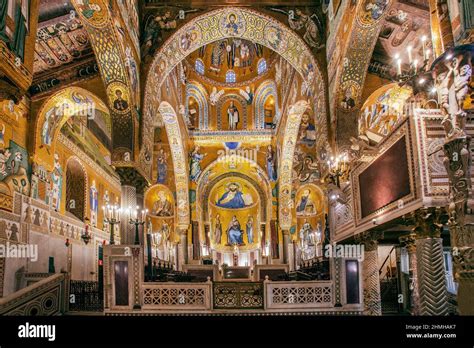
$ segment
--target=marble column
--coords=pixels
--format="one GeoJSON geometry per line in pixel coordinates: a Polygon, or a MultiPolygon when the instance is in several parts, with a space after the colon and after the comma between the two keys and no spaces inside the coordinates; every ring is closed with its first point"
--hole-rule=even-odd
{"type": "Polygon", "coordinates": [[[401,236],[399,239],[402,247],[406,248],[408,255],[409,263],[410,299],[410,313],[413,315],[419,315],[419,306],[420,302],[418,286],[418,270],[417,265],[416,242],[416,234],[411,233],[411,234],[405,236],[401,236]]]}
{"type": "Polygon", "coordinates": [[[474,243],[474,230],[472,208],[468,210],[468,202],[472,191],[470,154],[471,142],[470,138],[463,136],[450,140],[444,144],[444,150],[445,156],[444,163],[449,176],[450,186],[450,203],[448,207],[449,217],[448,225],[450,233],[450,242],[452,250],[453,262],[453,272],[455,280],[458,284],[457,302],[459,315],[474,315],[474,299],[472,295],[474,291],[474,255],[473,249],[474,243]]]}
{"type": "Polygon", "coordinates": [[[419,301],[419,315],[447,315],[449,311],[448,302],[443,250],[443,244],[440,236],[443,226],[440,222],[443,212],[438,208],[423,208],[416,211],[412,214],[415,220],[415,226],[414,231],[417,235],[416,244],[416,262],[418,283],[419,301]]]}
{"type": "Polygon", "coordinates": [[[0,259],[0,298],[3,297],[4,287],[4,280],[6,265],[6,259],[7,258],[3,257],[1,258],[0,259]]]}
{"type": "Polygon", "coordinates": [[[355,238],[358,243],[363,244],[364,248],[364,259],[362,263],[363,290],[364,304],[364,315],[373,315],[377,316],[382,314],[379,271],[378,260],[378,239],[381,239],[383,235],[379,232],[372,232],[368,231],[356,236],[355,238]]]}
{"type": "Polygon", "coordinates": [[[421,238],[416,241],[416,249],[418,272],[418,283],[420,298],[420,315],[447,315],[449,311],[448,302],[443,253],[442,238],[421,238]]]}
{"type": "Polygon", "coordinates": [[[137,203],[137,194],[135,186],[126,185],[122,185],[121,192],[121,203],[122,213],[120,227],[120,243],[129,245],[134,243],[134,236],[135,234],[134,225],[129,224],[128,215],[126,211],[130,206],[132,209],[136,209],[137,203]]]}
{"type": "Polygon", "coordinates": [[[285,264],[289,264],[289,253],[290,255],[289,248],[291,243],[290,242],[290,235],[289,230],[282,230],[283,238],[283,263],[285,264]]]}
{"type": "MultiPolygon", "coordinates": [[[[139,226],[139,239],[140,245],[145,246],[146,242],[146,231],[147,227],[146,224],[143,226],[139,226]]],[[[137,192],[136,195],[136,203],[135,207],[139,205],[139,211],[145,209],[144,202],[144,196],[143,192],[141,193],[137,192]]],[[[135,241],[135,229],[134,225],[132,225],[133,229],[133,234],[131,234],[131,242],[134,243],[135,241]]]]}
{"type": "Polygon", "coordinates": [[[290,240],[289,242],[288,249],[288,259],[289,269],[290,271],[294,271],[296,269],[295,250],[295,244],[294,242],[290,240]]]}
{"type": "Polygon", "coordinates": [[[186,229],[180,229],[178,230],[180,239],[179,248],[179,258],[178,256],[179,262],[179,269],[182,270],[184,265],[188,263],[188,245],[187,234],[188,230],[186,229]]]}

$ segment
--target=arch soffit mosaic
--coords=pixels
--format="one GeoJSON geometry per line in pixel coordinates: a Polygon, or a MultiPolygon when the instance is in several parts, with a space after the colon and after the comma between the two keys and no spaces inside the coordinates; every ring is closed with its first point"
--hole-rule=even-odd
{"type": "Polygon", "coordinates": [[[303,99],[290,106],[288,112],[288,116],[283,137],[282,150],[280,156],[280,160],[278,168],[280,168],[279,185],[279,219],[281,228],[286,230],[291,228],[293,212],[292,205],[293,205],[292,196],[292,174],[294,151],[296,144],[296,139],[299,129],[302,114],[309,108],[309,103],[303,99]]]}
{"type": "Polygon", "coordinates": [[[95,110],[99,110],[110,118],[109,110],[103,101],[94,94],[80,87],[69,87],[55,93],[44,102],[39,110],[35,125],[34,144],[34,154],[33,158],[36,163],[43,166],[48,170],[52,171],[57,136],[62,127],[71,116],[77,115],[84,118],[83,114],[90,110],[92,105],[95,110]],[[43,144],[42,139],[42,132],[46,118],[54,114],[57,110],[58,112],[62,111],[60,120],[57,120],[48,127],[54,127],[54,129],[50,129],[51,133],[51,138],[50,145],[43,144]],[[86,103],[78,103],[78,97],[85,99],[86,103]]]}
{"type": "Polygon", "coordinates": [[[176,111],[168,102],[164,101],[160,103],[158,110],[160,113],[168,136],[172,158],[175,180],[176,189],[177,217],[178,228],[184,229],[188,228],[190,216],[189,207],[189,185],[187,165],[187,156],[185,148],[185,145],[182,140],[182,133],[176,111]]]}
{"type": "MultiPolygon", "coordinates": [[[[124,49],[124,44],[118,39],[117,26],[113,19],[109,7],[104,0],[95,0],[91,1],[96,7],[96,9],[91,10],[88,3],[78,0],[70,0],[73,5],[89,35],[90,42],[97,60],[102,79],[105,85],[109,105],[113,119],[114,136],[113,137],[113,145],[114,149],[125,148],[134,156],[136,132],[135,131],[137,123],[135,115],[134,106],[139,104],[140,101],[136,99],[126,68],[127,67],[124,49]],[[117,103],[117,91],[120,91],[122,100],[124,100],[128,103],[117,103]]],[[[149,169],[143,168],[146,173],[149,173],[151,169],[151,164],[149,169]]],[[[112,155],[114,161],[116,156],[112,155]]]]}
{"type": "MultiPolygon", "coordinates": [[[[215,41],[231,37],[246,39],[263,45],[275,51],[290,63],[313,89],[313,97],[322,107],[318,110],[321,129],[327,130],[326,119],[326,105],[325,84],[318,64],[311,51],[300,37],[284,24],[268,16],[256,11],[245,8],[223,8],[208,12],[193,19],[172,35],[156,53],[146,77],[144,101],[144,129],[151,128],[154,123],[153,115],[160,102],[158,98],[161,86],[172,69],[187,56],[198,48],[215,41]],[[230,26],[228,19],[232,12],[236,18],[236,26],[230,26]],[[181,40],[188,37],[192,39],[181,40]]],[[[294,145],[286,149],[287,144],[295,143],[297,132],[292,132],[293,140],[285,143],[283,153],[291,152],[293,157],[294,145]]],[[[178,216],[189,216],[189,206],[182,207],[178,204],[178,216]]],[[[301,114],[294,113],[291,122],[299,126],[301,114]]],[[[176,179],[176,187],[187,187],[189,183],[180,181],[179,175],[176,179]]],[[[284,175],[291,177],[291,166],[281,172],[288,171],[284,175]]],[[[184,149],[182,142],[180,148],[184,149]]],[[[176,119],[174,124],[178,124],[176,119]]],[[[173,161],[177,160],[173,156],[173,161]]]]}
{"type": "Polygon", "coordinates": [[[334,103],[331,108],[334,110],[335,135],[338,146],[343,146],[348,144],[351,136],[357,137],[357,117],[361,104],[361,98],[364,84],[372,54],[386,15],[393,1],[391,0],[386,0],[385,5],[382,5],[381,11],[375,15],[371,10],[366,8],[366,1],[359,1],[356,11],[356,17],[350,35],[346,44],[346,49],[343,60],[343,67],[341,72],[337,79],[337,85],[335,89],[334,103]],[[344,98],[352,98],[351,103],[343,103],[344,98]],[[350,93],[351,97],[347,97],[350,93]]]}

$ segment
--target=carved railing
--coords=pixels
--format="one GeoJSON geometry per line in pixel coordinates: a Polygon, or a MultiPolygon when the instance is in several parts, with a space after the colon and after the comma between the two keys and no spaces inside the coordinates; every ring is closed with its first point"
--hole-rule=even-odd
{"type": "Polygon", "coordinates": [[[202,310],[211,310],[211,282],[197,284],[195,283],[161,283],[157,284],[149,283],[143,283],[142,288],[143,305],[142,310],[183,310],[187,311],[202,310]]]}
{"type": "Polygon", "coordinates": [[[14,293],[10,295],[0,299],[0,315],[19,316],[42,316],[59,315],[64,313],[65,307],[64,301],[66,292],[65,279],[65,274],[54,274],[14,293]]]}
{"type": "Polygon", "coordinates": [[[217,282],[213,283],[213,305],[214,309],[264,309],[264,290],[262,282],[229,282],[217,282]]]}
{"type": "Polygon", "coordinates": [[[307,281],[276,282],[264,281],[266,300],[265,309],[303,309],[307,310],[333,307],[333,285],[331,281],[307,281]]]}
{"type": "Polygon", "coordinates": [[[104,308],[103,293],[103,288],[102,290],[98,281],[94,281],[70,280],[69,297],[69,311],[80,312],[80,311],[89,312],[102,312],[104,308]]]}

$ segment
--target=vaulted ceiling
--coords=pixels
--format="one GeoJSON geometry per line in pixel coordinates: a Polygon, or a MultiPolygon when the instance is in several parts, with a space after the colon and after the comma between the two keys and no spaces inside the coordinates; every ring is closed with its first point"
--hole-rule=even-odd
{"type": "MultiPolygon", "coordinates": [[[[417,67],[421,67],[423,60],[423,44],[421,40],[423,36],[430,38],[430,18],[428,1],[418,0],[396,0],[387,13],[374,50],[371,62],[369,67],[369,71],[380,75],[387,78],[394,78],[397,72],[395,59],[399,55],[402,60],[402,67],[405,71],[409,69],[409,62],[407,48],[411,47],[412,61],[416,59],[419,63],[417,67]]],[[[431,49],[431,40],[425,40],[426,49],[431,49]]]]}
{"type": "Polygon", "coordinates": [[[93,53],[86,30],[84,29],[69,0],[41,0],[38,29],[35,48],[34,70],[35,80],[40,79],[53,72],[57,72],[59,68],[63,68],[80,61],[82,65],[86,61],[95,59],[93,53]]]}

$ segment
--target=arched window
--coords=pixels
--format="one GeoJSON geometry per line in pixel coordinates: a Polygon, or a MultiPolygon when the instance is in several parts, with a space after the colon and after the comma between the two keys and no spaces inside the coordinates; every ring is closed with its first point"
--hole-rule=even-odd
{"type": "Polygon", "coordinates": [[[226,73],[226,82],[229,83],[235,83],[236,81],[236,75],[234,71],[232,70],[228,70],[226,73]]]}
{"type": "Polygon", "coordinates": [[[82,221],[84,221],[85,215],[85,173],[81,164],[75,159],[68,160],[66,171],[66,211],[70,213],[82,221]]]}
{"type": "Polygon", "coordinates": [[[258,61],[257,70],[258,74],[261,74],[267,70],[267,64],[265,59],[263,58],[262,58],[258,61]]]}
{"type": "Polygon", "coordinates": [[[198,58],[195,62],[195,68],[196,72],[202,75],[204,75],[205,70],[203,61],[202,60],[198,58]]]}

